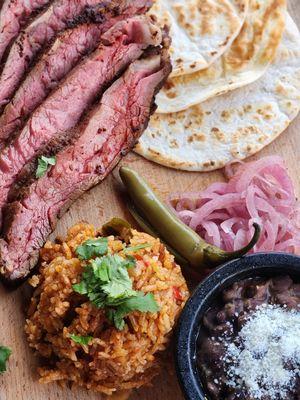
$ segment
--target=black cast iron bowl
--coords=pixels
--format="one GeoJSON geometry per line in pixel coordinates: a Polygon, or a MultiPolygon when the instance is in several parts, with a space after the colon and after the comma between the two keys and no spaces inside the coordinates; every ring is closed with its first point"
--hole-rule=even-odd
{"type": "Polygon", "coordinates": [[[197,339],[201,321],[205,313],[210,307],[223,289],[230,286],[235,282],[252,277],[272,277],[280,275],[289,275],[300,283],[300,257],[292,255],[280,253],[259,253],[235,260],[225,264],[219,268],[203,281],[197,288],[187,303],[180,318],[177,330],[175,352],[176,372],[184,395],[186,400],[210,400],[209,396],[206,392],[198,374],[196,357],[197,349],[197,339]]]}

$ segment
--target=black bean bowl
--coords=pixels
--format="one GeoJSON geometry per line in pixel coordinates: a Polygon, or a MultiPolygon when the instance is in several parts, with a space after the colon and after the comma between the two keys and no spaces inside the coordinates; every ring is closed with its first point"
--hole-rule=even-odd
{"type": "Polygon", "coordinates": [[[210,400],[210,396],[206,393],[198,373],[196,356],[197,352],[197,341],[201,322],[205,313],[213,304],[220,294],[222,290],[241,280],[253,277],[273,277],[281,275],[290,275],[295,281],[300,282],[300,257],[288,254],[280,253],[259,253],[235,260],[225,264],[216,270],[199,285],[187,303],[184,309],[179,322],[177,330],[175,351],[176,371],[184,396],[186,400],[210,400]]]}

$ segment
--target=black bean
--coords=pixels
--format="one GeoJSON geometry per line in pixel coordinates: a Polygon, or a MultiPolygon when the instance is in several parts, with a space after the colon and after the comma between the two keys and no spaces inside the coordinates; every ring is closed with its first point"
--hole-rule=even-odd
{"type": "Polygon", "coordinates": [[[207,388],[209,392],[213,399],[219,399],[219,396],[220,390],[214,383],[210,382],[207,384],[207,388]]]}
{"type": "Polygon", "coordinates": [[[216,316],[216,318],[219,324],[220,323],[225,323],[227,320],[226,312],[222,310],[223,311],[219,311],[216,316]]]}
{"type": "Polygon", "coordinates": [[[251,285],[247,287],[246,287],[244,291],[243,292],[243,296],[246,298],[253,298],[257,293],[257,289],[256,285],[251,285]]]}
{"type": "Polygon", "coordinates": [[[293,283],[292,279],[288,276],[278,276],[280,277],[275,277],[271,280],[270,285],[270,289],[276,293],[281,293],[285,292],[291,287],[293,283]]]}

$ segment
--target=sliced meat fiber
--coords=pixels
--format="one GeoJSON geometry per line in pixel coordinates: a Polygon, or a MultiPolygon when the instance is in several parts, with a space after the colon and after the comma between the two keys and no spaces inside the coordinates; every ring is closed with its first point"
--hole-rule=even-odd
{"type": "Polygon", "coordinates": [[[25,277],[37,262],[40,249],[48,236],[54,228],[57,220],[73,201],[85,191],[102,181],[118,162],[133,146],[146,127],[150,116],[155,109],[153,101],[155,93],[159,90],[171,70],[170,62],[167,55],[164,51],[147,57],[132,64],[124,75],[105,92],[100,103],[91,113],[84,125],[80,130],[80,136],[74,144],[66,148],[58,154],[56,164],[45,176],[31,184],[23,199],[10,205],[8,212],[11,217],[8,222],[5,239],[0,241],[1,271],[5,278],[11,281],[25,277]]]}
{"type": "Polygon", "coordinates": [[[3,113],[0,118],[0,150],[14,131],[20,128],[32,112],[39,106],[52,90],[56,88],[60,82],[80,60],[84,56],[94,50],[100,42],[101,34],[111,27],[122,17],[112,18],[104,24],[84,24],[68,30],[62,33],[56,40],[51,48],[41,59],[30,72],[15,94],[13,98],[5,108],[3,113]]]}
{"type": "Polygon", "coordinates": [[[78,23],[95,21],[102,22],[118,14],[123,14],[127,16],[131,16],[140,12],[143,12],[149,3],[148,0],[78,0],[55,0],[44,13],[40,15],[18,36],[9,53],[0,78],[0,106],[6,105],[14,93],[27,70],[43,47],[53,39],[58,32],[78,23]]]}
{"type": "Polygon", "coordinates": [[[55,140],[62,142],[65,138],[65,133],[76,125],[83,114],[101,94],[104,88],[110,83],[132,62],[139,58],[148,46],[161,44],[162,35],[159,29],[146,15],[119,22],[102,36],[107,45],[100,44],[98,49],[88,57],[73,70],[63,83],[32,115],[18,136],[0,153],[0,210],[5,204],[10,190],[24,167],[45,151],[46,146],[50,144],[55,140]]]}
{"type": "Polygon", "coordinates": [[[52,0],[5,0],[2,6],[0,14],[0,63],[7,48],[13,40],[17,37],[25,23],[32,14],[40,10],[52,0]]]}

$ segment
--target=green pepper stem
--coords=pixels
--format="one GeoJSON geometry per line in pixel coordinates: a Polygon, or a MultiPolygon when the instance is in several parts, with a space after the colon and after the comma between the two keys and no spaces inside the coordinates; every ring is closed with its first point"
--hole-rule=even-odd
{"type": "Polygon", "coordinates": [[[257,243],[259,239],[261,234],[261,230],[260,226],[256,223],[253,224],[254,229],[254,233],[250,242],[243,248],[236,251],[231,252],[227,252],[220,249],[215,259],[216,254],[215,250],[217,249],[213,246],[212,247],[208,246],[204,251],[205,255],[204,257],[206,264],[212,267],[216,266],[220,264],[220,259],[223,262],[229,261],[243,256],[247,254],[257,243]]]}

